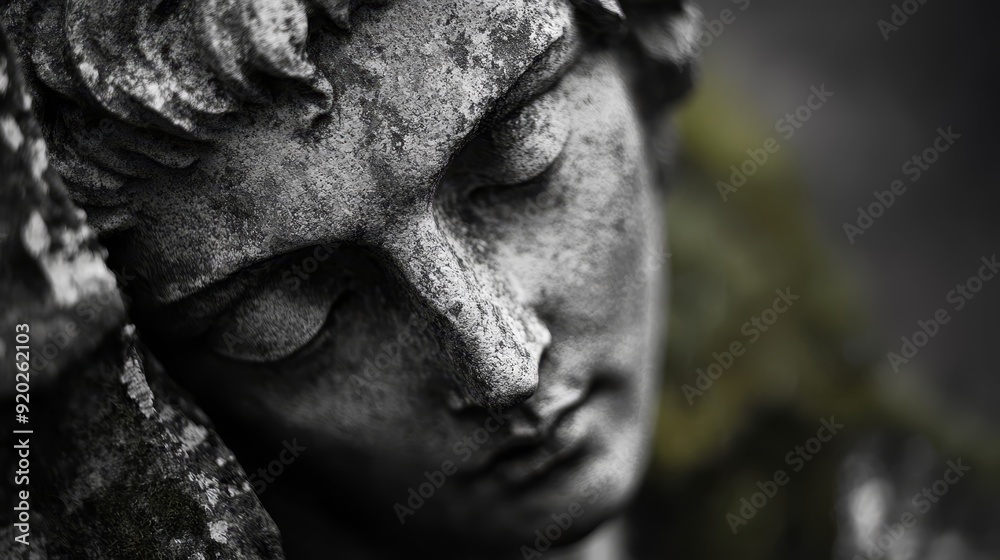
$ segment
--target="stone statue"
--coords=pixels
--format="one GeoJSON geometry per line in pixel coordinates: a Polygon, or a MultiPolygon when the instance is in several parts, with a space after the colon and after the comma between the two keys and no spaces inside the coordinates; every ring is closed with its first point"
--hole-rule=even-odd
{"type": "MultiPolygon", "coordinates": [[[[12,0],[2,15],[9,42],[1,94],[22,105],[9,110],[23,140],[4,156],[4,201],[3,288],[29,284],[26,260],[39,263],[38,286],[1,313],[4,343],[13,346],[13,324],[36,322],[35,352],[55,343],[59,350],[31,360],[39,419],[31,552],[5,535],[4,554],[44,558],[440,558],[625,557],[623,527],[613,519],[633,493],[644,467],[656,404],[662,282],[666,267],[658,197],[669,163],[668,109],[689,86],[698,14],[679,0],[462,0],[377,2],[360,0],[12,0]],[[28,151],[46,147],[50,171],[32,173],[28,151]],[[22,93],[15,55],[33,104],[22,93]]],[[[4,395],[15,384],[9,347],[3,358],[4,395]]]]}

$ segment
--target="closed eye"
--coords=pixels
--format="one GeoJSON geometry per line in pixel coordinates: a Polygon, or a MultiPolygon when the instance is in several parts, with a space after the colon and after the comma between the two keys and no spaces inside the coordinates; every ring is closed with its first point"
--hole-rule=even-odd
{"type": "Polygon", "coordinates": [[[503,206],[514,206],[544,192],[550,182],[549,178],[557,167],[571,134],[571,128],[566,109],[566,94],[556,86],[494,125],[468,144],[456,158],[443,181],[443,190],[448,193],[451,201],[481,218],[503,206]]]}
{"type": "Polygon", "coordinates": [[[217,319],[206,335],[207,344],[213,352],[232,360],[257,363],[271,363],[281,361],[305,350],[322,338],[325,326],[342,301],[351,293],[354,285],[352,276],[342,270],[320,268],[309,280],[290,285],[280,281],[277,275],[272,276],[255,290],[247,292],[240,300],[217,319]]]}
{"type": "Polygon", "coordinates": [[[261,363],[278,361],[291,355],[303,348],[319,334],[335,302],[330,298],[315,294],[311,296],[304,289],[297,293],[280,290],[275,290],[251,296],[241,302],[221,319],[208,335],[209,344],[213,351],[232,360],[261,363]]]}

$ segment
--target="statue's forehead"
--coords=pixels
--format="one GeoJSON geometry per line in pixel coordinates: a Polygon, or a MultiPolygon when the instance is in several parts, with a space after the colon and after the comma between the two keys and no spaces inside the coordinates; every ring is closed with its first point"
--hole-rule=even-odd
{"type": "Polygon", "coordinates": [[[532,63],[568,33],[571,21],[568,5],[560,0],[488,0],[483,2],[447,1],[400,3],[396,9],[368,13],[370,17],[347,39],[327,35],[330,48],[317,48],[317,66],[333,77],[337,91],[331,121],[313,136],[328,152],[366,161],[373,176],[359,182],[364,185],[377,185],[381,193],[393,188],[426,190],[428,174],[440,169],[457,146],[532,63]]]}
{"type": "Polygon", "coordinates": [[[552,54],[572,31],[572,10],[564,0],[402,0],[380,9],[360,12],[350,34],[320,33],[310,45],[310,58],[334,86],[333,103],[329,108],[297,99],[255,110],[248,122],[226,131],[203,161],[203,180],[147,190],[131,250],[161,257],[141,260],[155,300],[177,300],[254,262],[298,248],[337,240],[362,239],[376,244],[428,213],[436,183],[448,160],[504,96],[538,66],[557,65],[566,55],[552,54]]]}

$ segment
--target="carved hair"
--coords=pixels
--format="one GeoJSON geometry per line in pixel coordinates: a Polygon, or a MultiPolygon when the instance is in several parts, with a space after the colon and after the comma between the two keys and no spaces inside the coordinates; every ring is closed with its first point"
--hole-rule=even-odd
{"type": "MultiPolygon", "coordinates": [[[[325,17],[342,29],[350,28],[351,14],[365,4],[383,4],[388,0],[12,0],[4,15],[4,24],[22,56],[30,88],[39,106],[57,105],[59,114],[40,119],[52,154],[52,164],[64,177],[74,198],[87,208],[100,231],[127,227],[131,218],[123,208],[123,185],[130,179],[154,176],[161,167],[185,168],[197,160],[197,140],[204,137],[205,127],[223,115],[237,111],[245,102],[267,102],[268,96],[262,85],[266,79],[292,81],[329,98],[334,88],[306,57],[309,18],[325,17]]],[[[629,11],[642,12],[642,21],[674,21],[657,27],[643,26],[635,41],[655,61],[678,68],[686,65],[691,53],[683,45],[693,45],[693,37],[685,37],[683,0],[630,0],[621,5],[617,0],[572,0],[598,26],[619,28],[629,11]]]]}
{"type": "Polygon", "coordinates": [[[213,116],[235,110],[241,101],[265,99],[253,75],[303,81],[328,90],[305,55],[308,14],[320,11],[343,28],[349,25],[351,9],[363,2],[347,0],[58,0],[39,5],[35,39],[29,50],[38,78],[48,87],[72,99],[87,99],[123,122],[138,126],[162,127],[175,133],[196,135],[198,117],[213,116]]]}
{"type": "Polygon", "coordinates": [[[205,127],[222,116],[238,111],[246,102],[267,102],[268,96],[262,85],[267,79],[295,82],[329,98],[333,87],[312,65],[305,54],[308,17],[325,17],[339,27],[348,29],[352,13],[364,4],[382,4],[385,0],[13,0],[4,13],[4,24],[19,50],[49,148],[53,167],[59,171],[77,202],[86,209],[99,232],[127,227],[132,220],[122,187],[131,179],[150,177],[165,167],[185,168],[197,160],[198,139],[205,137],[205,127]]]}

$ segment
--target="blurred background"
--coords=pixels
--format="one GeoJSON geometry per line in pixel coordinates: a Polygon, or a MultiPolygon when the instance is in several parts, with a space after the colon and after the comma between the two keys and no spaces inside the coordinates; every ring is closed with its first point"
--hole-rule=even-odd
{"type": "Polygon", "coordinates": [[[666,379],[653,465],[631,517],[641,529],[638,557],[703,558],[1000,559],[1000,379],[995,375],[1000,303],[1000,280],[970,281],[1000,249],[993,161],[997,151],[996,62],[1000,8],[996,3],[931,0],[843,0],[836,2],[777,0],[702,0],[699,5],[706,19],[696,91],[676,116],[682,154],[667,199],[673,274],[666,379]],[[785,313],[773,312],[777,289],[800,296],[785,313]],[[950,127],[947,151],[924,152],[950,127]],[[914,335],[943,308],[947,322],[914,335]],[[733,343],[742,343],[743,355],[726,357],[733,343]],[[898,181],[890,204],[876,203],[898,181]],[[761,149],[771,137],[779,148],[773,154],[761,149]],[[905,351],[903,337],[923,345],[905,351]],[[743,167],[744,185],[731,166],[743,167]],[[757,316],[767,331],[751,323],[757,316]]]}
{"type": "Polygon", "coordinates": [[[1000,223],[995,218],[998,196],[993,169],[1000,113],[994,103],[1000,3],[952,0],[700,0],[705,20],[696,90],[674,116],[677,136],[659,140],[681,150],[666,197],[672,274],[662,402],[650,469],[629,515],[636,534],[636,558],[712,559],[979,560],[1000,559],[1000,380],[995,373],[1000,336],[1000,277],[972,280],[1000,255],[1000,223]]]}

